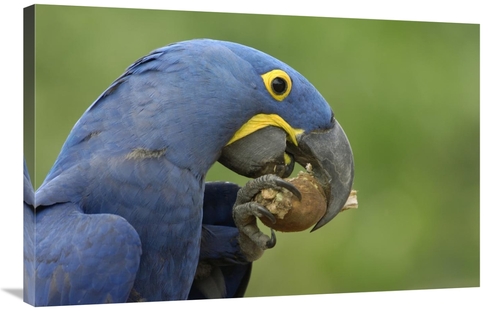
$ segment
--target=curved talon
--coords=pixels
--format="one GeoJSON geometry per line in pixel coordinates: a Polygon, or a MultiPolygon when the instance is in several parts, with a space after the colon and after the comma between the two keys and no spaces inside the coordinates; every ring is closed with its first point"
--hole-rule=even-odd
{"type": "Polygon", "coordinates": [[[276,219],[272,213],[267,209],[259,205],[257,205],[257,211],[263,215],[259,216],[260,217],[264,216],[270,221],[274,224],[276,223],[276,219]]]}
{"type": "Polygon", "coordinates": [[[268,248],[273,248],[276,244],[276,237],[275,232],[271,227],[271,236],[270,240],[267,241],[266,246],[268,248]]]}
{"type": "Polygon", "coordinates": [[[292,194],[300,200],[301,202],[302,196],[299,190],[291,183],[275,175],[269,174],[268,175],[264,175],[250,181],[243,187],[238,191],[237,199],[235,204],[237,205],[245,203],[251,201],[257,193],[263,189],[268,188],[272,188],[279,191],[281,187],[293,193],[292,194]]]}
{"type": "Polygon", "coordinates": [[[299,201],[302,199],[301,192],[291,183],[281,179],[276,179],[275,183],[276,183],[277,186],[284,188],[291,192],[292,192],[293,195],[296,196],[299,201]]]}

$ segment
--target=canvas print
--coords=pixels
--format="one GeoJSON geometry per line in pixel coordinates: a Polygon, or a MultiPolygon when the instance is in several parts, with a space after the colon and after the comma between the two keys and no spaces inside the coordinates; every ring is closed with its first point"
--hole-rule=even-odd
{"type": "Polygon", "coordinates": [[[25,8],[24,105],[24,302],[37,306],[185,300],[470,287],[479,287],[479,24],[372,20],[224,13],[37,5],[25,8]]]}

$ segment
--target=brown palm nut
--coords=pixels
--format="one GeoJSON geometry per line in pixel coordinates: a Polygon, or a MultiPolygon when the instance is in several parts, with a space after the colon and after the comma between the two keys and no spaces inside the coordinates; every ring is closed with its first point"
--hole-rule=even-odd
{"type": "Polygon", "coordinates": [[[260,218],[263,224],[278,231],[287,232],[296,232],[306,230],[317,222],[325,213],[327,205],[326,198],[322,188],[316,180],[310,173],[300,172],[296,178],[284,179],[291,183],[301,192],[302,198],[300,202],[290,191],[284,189],[280,191],[272,189],[263,189],[255,196],[254,201],[267,208],[276,218],[276,222],[273,224],[265,217],[260,218]]]}

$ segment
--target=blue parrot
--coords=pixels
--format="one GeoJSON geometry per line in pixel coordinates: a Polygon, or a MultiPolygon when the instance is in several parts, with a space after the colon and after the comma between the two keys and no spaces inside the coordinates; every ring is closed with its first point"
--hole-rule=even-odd
{"type": "Polygon", "coordinates": [[[34,193],[25,164],[24,233],[24,268],[25,301],[36,306],[120,302],[175,300],[243,296],[251,274],[252,262],[277,243],[274,231],[268,237],[258,227],[255,219],[265,217],[274,220],[274,215],[251,199],[263,188],[287,189],[300,199],[301,194],[286,178],[292,173],[295,163],[305,166],[310,164],[327,197],[327,211],[311,231],[319,229],[337,215],[346,201],[352,187],[354,168],[352,152],[348,139],[327,102],[307,80],[290,66],[258,50],[236,43],[206,39],[196,39],[171,44],[153,51],[135,62],[98,97],[75,124],[42,185],[34,193]],[[228,182],[205,182],[206,173],[217,160],[236,173],[252,178],[243,188],[228,182]]]}

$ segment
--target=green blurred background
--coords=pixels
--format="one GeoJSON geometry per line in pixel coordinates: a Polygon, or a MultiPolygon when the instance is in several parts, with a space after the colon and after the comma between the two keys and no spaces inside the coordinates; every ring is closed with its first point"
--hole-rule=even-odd
{"type": "MultiPolygon", "coordinates": [[[[36,5],[35,154],[30,153],[30,146],[24,146],[35,188],[40,185],[56,158],[71,128],[85,110],[132,62],[156,48],[177,41],[204,37],[238,42],[264,51],[291,65],[313,83],[331,105],[350,140],[354,153],[356,174],[354,188],[358,190],[359,209],[343,212],[324,228],[313,233],[277,233],[277,247],[267,251],[254,265],[253,275],[246,296],[265,296],[479,286],[479,25],[440,23],[280,16],[36,5]]],[[[216,164],[209,173],[207,180],[228,180],[243,185],[246,179],[216,164]]]]}

